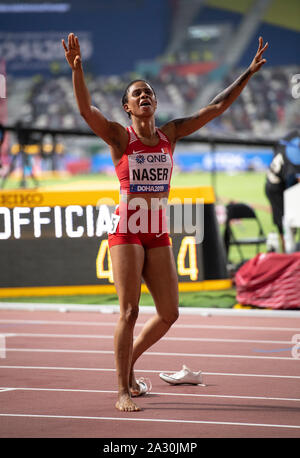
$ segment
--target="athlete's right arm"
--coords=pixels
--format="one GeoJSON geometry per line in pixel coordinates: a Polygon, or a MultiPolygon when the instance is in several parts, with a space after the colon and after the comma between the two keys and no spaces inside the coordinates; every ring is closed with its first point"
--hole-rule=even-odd
{"type": "MultiPolygon", "coordinates": [[[[64,48],[66,58],[72,70],[72,77],[74,93],[80,113],[92,130],[108,144],[112,147],[112,150],[116,156],[121,156],[126,147],[128,139],[128,135],[126,129],[118,123],[109,121],[100,111],[97,107],[92,106],[90,94],[86,85],[81,60],[81,55],[79,42],[78,38],[72,33],[68,35],[68,47],[63,39],[62,42],[64,48]]],[[[116,160],[120,158],[115,157],[116,160]]]]}

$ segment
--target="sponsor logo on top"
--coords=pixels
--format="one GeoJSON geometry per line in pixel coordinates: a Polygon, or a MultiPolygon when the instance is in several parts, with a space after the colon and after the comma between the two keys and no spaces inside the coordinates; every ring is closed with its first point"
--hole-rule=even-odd
{"type": "Polygon", "coordinates": [[[136,156],[136,162],[139,164],[143,164],[145,161],[145,157],[142,155],[140,154],[136,156]]]}

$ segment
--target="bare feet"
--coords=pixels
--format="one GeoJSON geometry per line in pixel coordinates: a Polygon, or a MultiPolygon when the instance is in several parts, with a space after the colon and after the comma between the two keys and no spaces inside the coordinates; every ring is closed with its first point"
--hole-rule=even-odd
{"type": "Polygon", "coordinates": [[[139,411],[141,410],[132,400],[129,394],[125,393],[127,394],[120,395],[118,400],[115,406],[116,406],[117,409],[121,411],[139,411]]]}

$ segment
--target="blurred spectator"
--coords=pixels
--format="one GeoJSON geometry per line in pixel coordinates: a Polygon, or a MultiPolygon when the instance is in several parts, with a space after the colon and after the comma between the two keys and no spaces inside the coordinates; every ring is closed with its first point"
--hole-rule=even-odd
{"type": "Polygon", "coordinates": [[[265,191],[271,205],[274,225],[276,225],[281,238],[282,247],[284,252],[283,224],[284,206],[284,191],[295,184],[296,184],[300,175],[300,131],[292,131],[279,142],[278,148],[267,172],[265,191]]]}
{"type": "MultiPolygon", "coordinates": [[[[252,135],[259,137],[272,137],[277,136],[293,128],[300,128],[300,119],[297,109],[291,114],[290,106],[294,101],[291,96],[290,79],[293,74],[300,73],[300,68],[277,67],[262,69],[261,73],[251,80],[239,99],[233,104],[231,108],[215,121],[204,126],[201,133],[205,135],[209,134],[218,135],[233,135],[237,134],[252,135]]],[[[7,98],[10,104],[8,125],[14,123],[20,114],[20,104],[10,102],[13,97],[17,100],[24,99],[21,116],[32,119],[32,126],[41,127],[75,129],[86,128],[75,104],[70,79],[64,76],[45,78],[38,75],[24,84],[10,79],[7,84],[11,95],[7,98]],[[26,88],[25,95],[20,93],[26,88]]],[[[201,91],[205,91],[205,75],[189,74],[185,75],[163,72],[155,76],[146,76],[157,89],[159,105],[157,120],[158,125],[177,116],[181,116],[183,112],[188,113],[190,105],[201,91]]],[[[121,98],[126,82],[140,75],[124,75],[106,77],[89,75],[88,80],[94,105],[100,106],[105,116],[118,122],[124,123],[128,122],[121,105],[121,98]]],[[[235,75],[231,74],[221,83],[225,86],[233,79],[235,75]]]]}

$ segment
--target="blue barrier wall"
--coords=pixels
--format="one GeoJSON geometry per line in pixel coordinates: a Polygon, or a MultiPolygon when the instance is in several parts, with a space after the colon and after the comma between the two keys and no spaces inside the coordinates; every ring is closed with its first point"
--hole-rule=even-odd
{"type": "MultiPolygon", "coordinates": [[[[175,152],[174,157],[174,165],[184,172],[199,171],[209,171],[213,170],[220,171],[235,171],[258,170],[266,170],[273,157],[273,150],[265,150],[261,151],[257,150],[249,151],[241,150],[229,151],[228,149],[217,151],[214,155],[210,152],[183,152],[179,153],[175,152]]],[[[95,173],[104,172],[113,172],[114,170],[113,164],[109,153],[101,153],[93,156],[91,160],[91,172],[95,173]]]]}

